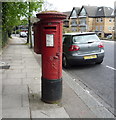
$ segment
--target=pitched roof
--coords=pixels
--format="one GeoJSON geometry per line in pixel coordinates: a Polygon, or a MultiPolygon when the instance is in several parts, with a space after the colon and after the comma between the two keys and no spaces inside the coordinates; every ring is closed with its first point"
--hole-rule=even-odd
{"type": "Polygon", "coordinates": [[[73,8],[69,16],[69,18],[70,18],[74,10],[76,11],[77,17],[80,10],[80,7],[73,7],[73,8]]]}
{"type": "Polygon", "coordinates": [[[116,0],[114,3],[114,8],[116,11],[116,0]]]}
{"type": "Polygon", "coordinates": [[[85,9],[88,16],[91,17],[95,17],[96,13],[98,7],[96,6],[84,6],[86,5],[82,6],[82,7],[79,13],[80,13],[83,8],[85,9]]]}
{"type": "Polygon", "coordinates": [[[84,8],[88,17],[114,17],[114,14],[116,10],[114,12],[113,8],[109,7],[103,7],[105,6],[101,7],[93,6],[89,6],[83,5],[81,8],[81,9],[78,7],[73,7],[73,8],[69,16],[69,18],[70,18],[74,10],[76,11],[77,16],[79,16],[79,15],[83,8],[84,8]]]}
{"type": "Polygon", "coordinates": [[[70,15],[71,11],[65,11],[67,12],[63,12],[66,16],[67,14],[67,19],[70,15]]]}
{"type": "Polygon", "coordinates": [[[114,12],[113,8],[109,7],[98,7],[96,14],[96,17],[109,17],[113,16],[113,10],[114,12]]]}
{"type": "Polygon", "coordinates": [[[74,7],[74,10],[75,8],[77,15],[79,13],[80,9],[80,7],[74,7]]]}

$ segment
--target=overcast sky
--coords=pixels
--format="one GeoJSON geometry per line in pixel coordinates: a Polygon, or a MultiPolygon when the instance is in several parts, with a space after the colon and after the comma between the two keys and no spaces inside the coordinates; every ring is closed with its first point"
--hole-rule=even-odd
{"type": "Polygon", "coordinates": [[[47,1],[52,4],[53,4],[54,8],[58,11],[63,12],[67,11],[71,11],[73,7],[81,7],[83,5],[98,6],[103,6],[110,7],[114,8],[114,1],[116,1],[116,0],[45,0],[47,1]]]}

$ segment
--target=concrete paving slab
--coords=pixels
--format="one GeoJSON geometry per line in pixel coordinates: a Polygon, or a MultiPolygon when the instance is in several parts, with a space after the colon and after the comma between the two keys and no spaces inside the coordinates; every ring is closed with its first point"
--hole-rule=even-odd
{"type": "Polygon", "coordinates": [[[33,74],[33,72],[37,73],[37,71],[40,75],[42,73],[39,73],[40,69],[39,66],[38,68],[30,69],[22,69],[22,72],[26,73],[25,72],[29,74],[29,73],[32,74],[33,74]]]}
{"type": "Polygon", "coordinates": [[[27,94],[28,94],[28,90],[27,85],[3,85],[3,94],[13,94],[11,95],[24,94],[22,95],[27,94]]]}
{"type": "Polygon", "coordinates": [[[6,79],[7,79],[7,74],[2,74],[1,79],[2,77],[2,81],[6,79]]]}
{"type": "Polygon", "coordinates": [[[25,57],[21,58],[23,59],[23,61],[30,63],[31,63],[35,62],[36,64],[36,61],[34,57],[33,58],[33,54],[31,57],[25,57]]]}
{"type": "Polygon", "coordinates": [[[24,62],[23,65],[28,68],[30,66],[31,67],[35,66],[35,67],[39,68],[39,66],[36,61],[34,62],[29,62],[31,63],[27,62],[24,62]]]}
{"type": "Polygon", "coordinates": [[[3,95],[2,98],[2,108],[4,112],[4,109],[8,109],[11,108],[9,109],[16,108],[20,108],[22,105],[21,99],[21,95],[10,95],[6,94],[8,95],[3,95]]]}
{"type": "Polygon", "coordinates": [[[30,84],[28,85],[29,89],[29,94],[39,94],[41,90],[41,84],[30,84]]]}
{"type": "Polygon", "coordinates": [[[28,54],[22,54],[23,59],[29,59],[34,60],[32,56],[33,56],[32,53],[33,52],[28,51],[28,54]]]}
{"type": "Polygon", "coordinates": [[[3,80],[3,85],[21,85],[22,83],[22,79],[18,78],[16,79],[12,78],[14,79],[9,79],[7,76],[7,78],[3,80]]]}
{"type": "MultiPolygon", "coordinates": [[[[27,75],[28,79],[29,77],[37,77],[37,78],[40,78],[41,77],[41,73],[39,72],[40,70],[38,69],[38,71],[35,71],[35,72],[29,72],[25,74],[27,75]]],[[[39,67],[38,67],[39,68],[39,67]]]]}
{"type": "Polygon", "coordinates": [[[34,91],[34,88],[32,93],[30,88],[29,92],[30,90],[29,96],[30,102],[31,116],[33,118],[69,118],[68,114],[67,113],[63,107],[59,106],[56,104],[48,104],[42,101],[41,100],[41,92],[36,91],[37,89],[36,87],[34,91]]]}
{"type": "MultiPolygon", "coordinates": [[[[16,69],[18,70],[14,69],[10,69],[12,68],[8,69],[9,70],[5,71],[5,75],[15,73],[13,74],[18,74],[16,73],[21,74],[22,73],[22,69],[16,69]]],[[[3,75],[3,74],[2,73],[2,75],[3,75]]]]}
{"type": "Polygon", "coordinates": [[[2,93],[2,70],[0,70],[0,96],[2,93]]]}
{"type": "Polygon", "coordinates": [[[17,64],[23,63],[23,59],[22,60],[15,60],[13,59],[11,60],[12,61],[12,64],[14,63],[15,64],[17,65],[17,64]],[[18,63],[16,64],[16,63],[18,63]]]}
{"type": "Polygon", "coordinates": [[[21,70],[25,68],[24,66],[10,66],[10,69],[21,70]]]}
{"type": "Polygon", "coordinates": [[[9,94],[5,94],[5,96],[3,93],[2,98],[2,108],[4,112],[4,109],[13,109],[11,108],[15,109],[18,108],[16,109],[24,107],[29,107],[29,104],[28,95],[20,95],[18,94],[14,95],[10,94],[9,96],[9,94]]]}
{"type": "MultiPolygon", "coordinates": [[[[0,82],[0,95],[3,95],[2,94],[2,84],[0,82]]],[[[1,97],[2,96],[0,96],[0,97],[1,97]]]]}
{"type": "Polygon", "coordinates": [[[9,64],[12,65],[22,65],[24,63],[21,61],[14,61],[13,59],[13,62],[9,64]]]}
{"type": "Polygon", "coordinates": [[[25,85],[25,84],[28,85],[35,84],[33,85],[40,84],[40,80],[41,78],[34,76],[36,77],[29,77],[28,79],[28,77],[25,79],[23,79],[22,84],[25,85]]]}
{"type": "Polygon", "coordinates": [[[4,109],[2,113],[2,118],[30,118],[30,113],[29,108],[20,108],[18,109],[4,109]]]}
{"type": "Polygon", "coordinates": [[[31,66],[27,65],[29,66],[25,66],[25,69],[39,69],[39,66],[31,66]]]}
{"type": "Polygon", "coordinates": [[[2,118],[2,94],[0,94],[0,118],[2,118]]]}
{"type": "MultiPolygon", "coordinates": [[[[26,73],[14,73],[16,74],[12,73],[8,73],[7,76],[9,79],[17,79],[26,78],[26,76],[27,78],[26,73]]],[[[19,69],[21,68],[16,68],[19,69]]]]}
{"type": "Polygon", "coordinates": [[[46,110],[40,110],[32,111],[32,112],[31,115],[32,113],[32,118],[69,118],[69,117],[64,108],[62,107],[60,108],[58,108],[46,110]]]}

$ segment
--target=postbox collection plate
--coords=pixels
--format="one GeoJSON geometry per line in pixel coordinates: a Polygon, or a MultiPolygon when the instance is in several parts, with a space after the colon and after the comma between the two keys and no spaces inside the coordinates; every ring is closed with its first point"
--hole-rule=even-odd
{"type": "Polygon", "coordinates": [[[54,35],[52,34],[46,34],[46,47],[54,47],[54,35]]]}

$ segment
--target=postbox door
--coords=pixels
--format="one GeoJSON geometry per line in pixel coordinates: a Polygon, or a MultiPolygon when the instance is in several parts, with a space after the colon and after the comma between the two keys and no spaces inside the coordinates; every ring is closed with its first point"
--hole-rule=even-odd
{"type": "Polygon", "coordinates": [[[60,79],[62,76],[62,37],[63,36],[59,35],[60,25],[57,25],[53,26],[45,26],[43,27],[43,31],[42,35],[43,33],[42,37],[43,36],[42,43],[43,47],[42,45],[42,77],[44,77],[44,78],[52,80],[53,79],[60,79]]]}

